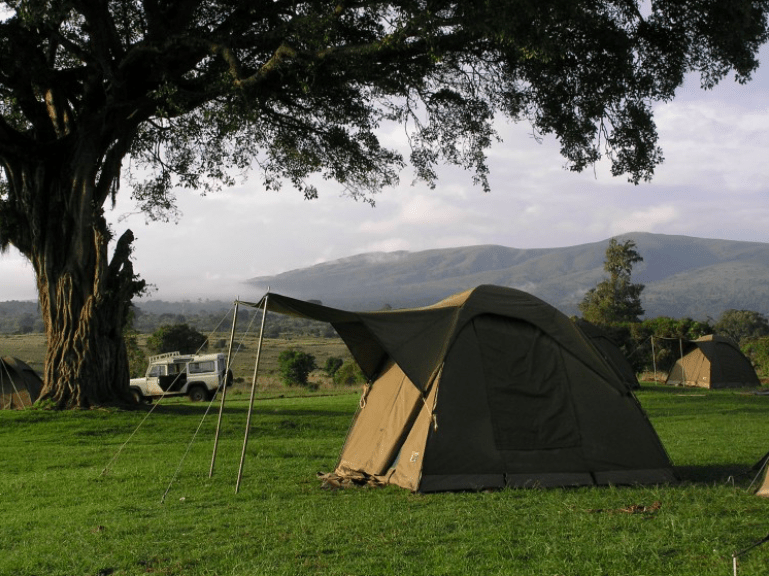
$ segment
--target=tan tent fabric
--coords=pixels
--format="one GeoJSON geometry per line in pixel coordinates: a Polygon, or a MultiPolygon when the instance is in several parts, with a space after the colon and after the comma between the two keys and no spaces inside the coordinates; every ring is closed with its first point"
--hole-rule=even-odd
{"type": "Polygon", "coordinates": [[[419,392],[396,364],[390,362],[377,381],[377,385],[364,397],[365,409],[360,411],[351,429],[346,443],[341,453],[338,466],[350,470],[365,470],[375,476],[385,474],[396,455],[396,451],[403,441],[405,434],[418,411],[421,403],[421,398],[419,392]]]}
{"type": "Polygon", "coordinates": [[[754,465],[753,470],[757,471],[759,483],[756,495],[764,497],[769,497],[769,453],[767,453],[754,465]]]}
{"type": "Polygon", "coordinates": [[[671,370],[666,381],[668,385],[683,386],[693,386],[707,388],[760,387],[760,381],[750,362],[740,350],[737,344],[728,337],[717,335],[707,335],[686,344],[684,350],[684,354],[675,364],[671,370]]]}
{"type": "Polygon", "coordinates": [[[19,359],[11,357],[2,357],[0,361],[0,409],[17,409],[30,407],[39,397],[43,384],[41,379],[31,367],[19,359]]]}
{"type": "Polygon", "coordinates": [[[671,463],[653,428],[624,381],[576,325],[550,305],[522,291],[494,286],[480,286],[424,308],[376,312],[346,312],[269,293],[268,310],[332,323],[371,382],[371,388],[353,422],[335,471],[338,476],[363,474],[416,491],[459,490],[524,486],[656,483],[676,480],[671,463]]]}

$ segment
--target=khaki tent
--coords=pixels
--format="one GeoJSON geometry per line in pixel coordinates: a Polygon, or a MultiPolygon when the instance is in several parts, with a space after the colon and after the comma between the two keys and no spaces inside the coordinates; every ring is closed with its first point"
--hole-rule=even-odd
{"type": "Polygon", "coordinates": [[[665,384],[680,386],[694,386],[708,388],[754,387],[760,386],[760,382],[752,365],[740,350],[737,344],[728,337],[716,335],[707,335],[686,344],[683,349],[683,356],[675,363],[668,376],[665,384]]]}
{"type": "Polygon", "coordinates": [[[363,476],[422,492],[526,486],[554,486],[659,483],[676,479],[669,458],[645,414],[623,381],[567,317],[539,299],[517,290],[483,285],[424,308],[364,313],[346,312],[273,294],[267,295],[267,310],[332,323],[371,383],[352,424],[334,473],[341,478],[363,476]]]}
{"type": "Polygon", "coordinates": [[[580,329],[596,347],[605,360],[612,366],[629,388],[634,390],[640,388],[636,373],[618,345],[614,342],[606,332],[595,325],[583,319],[579,319],[575,322],[580,329]]]}
{"type": "Polygon", "coordinates": [[[764,497],[769,497],[769,453],[767,453],[754,465],[753,470],[757,471],[757,478],[759,481],[756,495],[764,497]]]}
{"type": "Polygon", "coordinates": [[[21,360],[11,357],[2,357],[0,361],[0,409],[17,409],[31,406],[38,398],[43,386],[42,380],[32,368],[21,360]]]}

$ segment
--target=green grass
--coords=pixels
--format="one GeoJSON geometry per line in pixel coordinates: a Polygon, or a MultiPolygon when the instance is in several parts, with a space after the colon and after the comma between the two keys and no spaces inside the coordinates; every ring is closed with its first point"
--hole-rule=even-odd
{"type": "MultiPolygon", "coordinates": [[[[278,357],[282,351],[293,348],[315,355],[317,366],[322,367],[328,357],[335,356],[347,361],[353,359],[341,338],[293,337],[291,338],[265,338],[262,344],[259,372],[259,386],[261,390],[278,390],[284,387],[278,376],[278,357]]],[[[39,373],[43,373],[46,348],[45,334],[34,333],[24,335],[0,334],[0,355],[19,357],[39,373]]],[[[238,333],[231,360],[236,390],[250,390],[259,344],[259,333],[250,332],[246,334],[238,333]]],[[[230,333],[219,333],[207,334],[211,343],[207,351],[224,353],[228,352],[230,333]],[[225,342],[224,347],[215,347],[220,342],[225,342]]],[[[333,387],[332,380],[319,368],[310,375],[310,382],[322,389],[329,390],[333,387]]],[[[138,339],[139,345],[148,357],[153,354],[146,345],[149,334],[141,334],[138,339]]]]}
{"type": "MultiPolygon", "coordinates": [[[[156,409],[123,447],[147,411],[96,410],[58,413],[45,411],[0,412],[0,574],[89,576],[161,574],[166,575],[491,575],[731,575],[731,555],[769,533],[769,501],[745,491],[752,477],[748,468],[768,450],[766,430],[769,397],[726,392],[694,391],[646,385],[638,394],[684,480],[677,486],[532,490],[416,495],[399,488],[323,491],[315,473],[332,470],[359,398],[353,394],[257,399],[240,493],[234,492],[248,406],[242,396],[233,396],[226,406],[215,474],[208,477],[216,415],[216,405],[202,424],[195,443],[189,444],[207,407],[173,399],[156,409]],[[622,511],[633,505],[649,507],[648,511],[634,514],[622,511]]],[[[754,549],[740,561],[740,575],[765,573],[769,545],[754,549]]]]}

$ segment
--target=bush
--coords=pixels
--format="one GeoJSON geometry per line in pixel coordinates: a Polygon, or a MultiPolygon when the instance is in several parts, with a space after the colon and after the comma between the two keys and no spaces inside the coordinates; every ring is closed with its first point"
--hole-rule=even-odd
{"type": "Polygon", "coordinates": [[[207,337],[186,324],[175,324],[161,326],[148,338],[147,343],[148,348],[155,354],[178,351],[184,354],[195,353],[201,350],[207,349],[207,337]]]}
{"type": "Polygon", "coordinates": [[[759,338],[750,340],[745,344],[741,348],[743,352],[750,360],[759,376],[762,377],[769,377],[769,338],[759,338]]]}
{"type": "Polygon", "coordinates": [[[307,387],[309,373],[316,368],[315,357],[311,354],[293,349],[282,351],[278,358],[278,369],[282,382],[286,385],[307,387]]]}
{"type": "Polygon", "coordinates": [[[340,367],[343,365],[343,359],[336,357],[328,357],[323,369],[329,377],[335,380],[335,376],[340,367]]]}
{"type": "Polygon", "coordinates": [[[352,386],[365,383],[367,379],[356,362],[346,362],[336,371],[334,379],[335,383],[347,386],[352,386]]]}

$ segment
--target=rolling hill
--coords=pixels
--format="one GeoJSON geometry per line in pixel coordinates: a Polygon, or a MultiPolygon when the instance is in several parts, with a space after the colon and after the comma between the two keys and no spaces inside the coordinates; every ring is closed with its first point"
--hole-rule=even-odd
{"type": "MultiPolygon", "coordinates": [[[[608,239],[604,241],[560,248],[520,249],[495,245],[474,246],[413,252],[365,253],[276,275],[253,278],[247,281],[252,287],[306,299],[320,300],[329,305],[352,309],[379,309],[386,305],[401,307],[427,305],[451,294],[482,284],[495,284],[517,288],[536,295],[568,314],[577,314],[577,306],[587,290],[604,278],[603,262],[608,239]]],[[[665,316],[701,319],[716,318],[726,309],[735,308],[769,312],[769,244],[644,233],[630,233],[616,237],[621,241],[633,238],[644,261],[634,267],[633,280],[647,285],[641,297],[647,317],[665,316]]]]}

